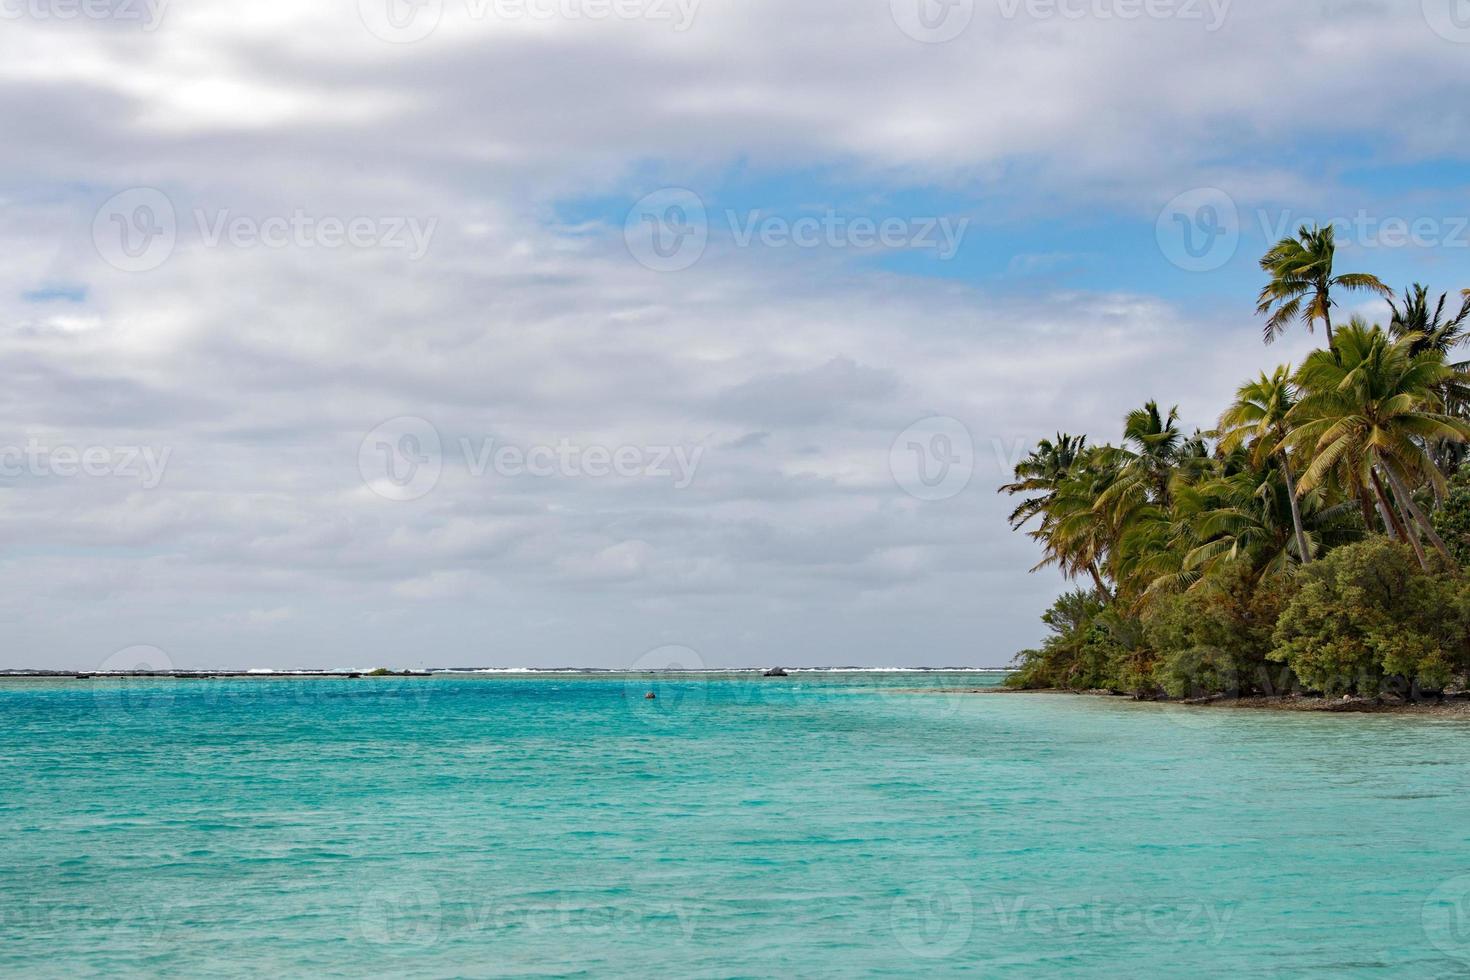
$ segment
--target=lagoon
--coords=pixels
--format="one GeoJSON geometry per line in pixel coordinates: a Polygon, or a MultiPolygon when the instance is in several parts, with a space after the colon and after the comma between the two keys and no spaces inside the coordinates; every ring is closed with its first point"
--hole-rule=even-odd
{"type": "Polygon", "coordinates": [[[968,692],[999,681],[999,674],[820,672],[767,680],[751,674],[434,676],[422,679],[0,680],[0,884],[0,973],[33,975],[254,973],[360,975],[727,975],[1264,976],[1463,976],[1470,968],[1470,726],[1458,719],[1192,709],[1058,695],[994,696],[968,692]]]}

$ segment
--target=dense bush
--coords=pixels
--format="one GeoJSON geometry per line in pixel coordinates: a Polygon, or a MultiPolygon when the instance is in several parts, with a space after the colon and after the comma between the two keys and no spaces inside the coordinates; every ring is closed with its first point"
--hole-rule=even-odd
{"type": "Polygon", "coordinates": [[[1144,620],[1146,641],[1158,656],[1154,680],[1171,698],[1190,698],[1219,694],[1279,693],[1293,686],[1290,673],[1267,659],[1273,648],[1272,637],[1286,591],[1278,585],[1256,583],[1244,565],[1238,565],[1201,588],[1161,598],[1153,604],[1144,620]]]}
{"type": "Polygon", "coordinates": [[[1470,567],[1470,467],[1462,466],[1452,483],[1446,499],[1436,512],[1433,519],[1434,526],[1444,539],[1453,556],[1461,566],[1470,567]]]}
{"type": "Polygon", "coordinates": [[[1436,693],[1470,674],[1470,581],[1450,562],[1436,559],[1426,572],[1408,547],[1380,535],[1336,549],[1323,559],[1284,577],[1257,580],[1243,564],[1185,591],[1149,597],[1139,616],[1126,615],[1096,592],[1068,592],[1043,618],[1051,633],[1040,649],[1023,652],[1009,684],[1019,688],[1107,689],[1146,697],[1160,693],[1174,699],[1287,693],[1301,689],[1333,695],[1393,693],[1413,697],[1436,693]]]}
{"type": "Polygon", "coordinates": [[[1299,573],[1297,586],[1275,629],[1272,658],[1288,664],[1306,686],[1329,694],[1350,693],[1374,695],[1386,688],[1407,694],[1438,691],[1470,665],[1470,585],[1447,563],[1439,563],[1429,572],[1422,571],[1410,549],[1379,536],[1357,544],[1341,547],[1299,573]]]}
{"type": "Polygon", "coordinates": [[[1009,686],[1025,689],[1111,690],[1122,693],[1153,694],[1157,688],[1153,678],[1154,656],[1143,641],[1142,625],[1136,618],[1121,613],[1096,592],[1078,590],[1062,595],[1042,618],[1050,633],[1040,649],[1022,651],[1017,658],[1018,670],[1006,679],[1009,686]]]}

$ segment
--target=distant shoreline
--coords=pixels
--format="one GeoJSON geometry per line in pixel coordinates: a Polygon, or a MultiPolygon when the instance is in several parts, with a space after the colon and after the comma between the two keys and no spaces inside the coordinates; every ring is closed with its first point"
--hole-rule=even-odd
{"type": "Polygon", "coordinates": [[[966,693],[1024,695],[1048,694],[1121,699],[1141,704],[1181,707],[1200,710],[1240,710],[1339,713],[1424,715],[1470,718],[1470,691],[1448,694],[1441,700],[1404,701],[1398,698],[1366,698],[1353,696],[1340,698],[1306,695],[1253,695],[1241,697],[1218,697],[1180,700],[1142,699],[1110,691],[1078,691],[1063,689],[1021,689],[999,687],[975,689],[966,693]]]}

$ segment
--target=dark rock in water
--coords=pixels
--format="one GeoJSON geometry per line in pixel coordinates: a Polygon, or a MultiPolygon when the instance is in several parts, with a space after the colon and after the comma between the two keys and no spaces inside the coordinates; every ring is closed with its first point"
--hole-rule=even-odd
{"type": "Polygon", "coordinates": [[[763,677],[788,677],[789,675],[785,670],[779,667],[774,667],[764,672],[763,677]]]}
{"type": "Polygon", "coordinates": [[[346,676],[350,679],[357,679],[362,677],[361,673],[352,672],[346,676]]]}
{"type": "Polygon", "coordinates": [[[645,700],[649,700],[656,699],[656,694],[653,692],[649,692],[644,695],[645,700]]]}

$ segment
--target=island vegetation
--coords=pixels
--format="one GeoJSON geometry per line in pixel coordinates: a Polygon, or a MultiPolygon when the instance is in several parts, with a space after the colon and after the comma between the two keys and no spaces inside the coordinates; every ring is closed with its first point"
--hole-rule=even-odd
{"type": "Polygon", "coordinates": [[[1100,444],[1067,433],[1039,442],[1001,491],[1021,498],[1009,520],[1043,549],[1038,568],[1055,567],[1080,587],[1061,596],[1042,618],[1049,634],[1040,647],[1019,653],[1010,687],[1108,691],[1146,698],[1192,699],[1287,694],[1423,699],[1465,686],[1470,661],[1470,463],[1470,365],[1454,356],[1470,335],[1470,289],[1460,293],[1460,306],[1416,283],[1398,295],[1372,274],[1337,272],[1333,228],[1306,227],[1273,247],[1260,261],[1268,279],[1258,298],[1267,344],[1298,322],[1313,332],[1320,324],[1326,344],[1297,366],[1281,365],[1243,383],[1210,428],[1185,431],[1176,412],[1151,401],[1124,418],[1120,442],[1100,444]],[[1350,293],[1382,296],[1388,303],[1388,324],[1333,323],[1339,300],[1350,293]]]}

